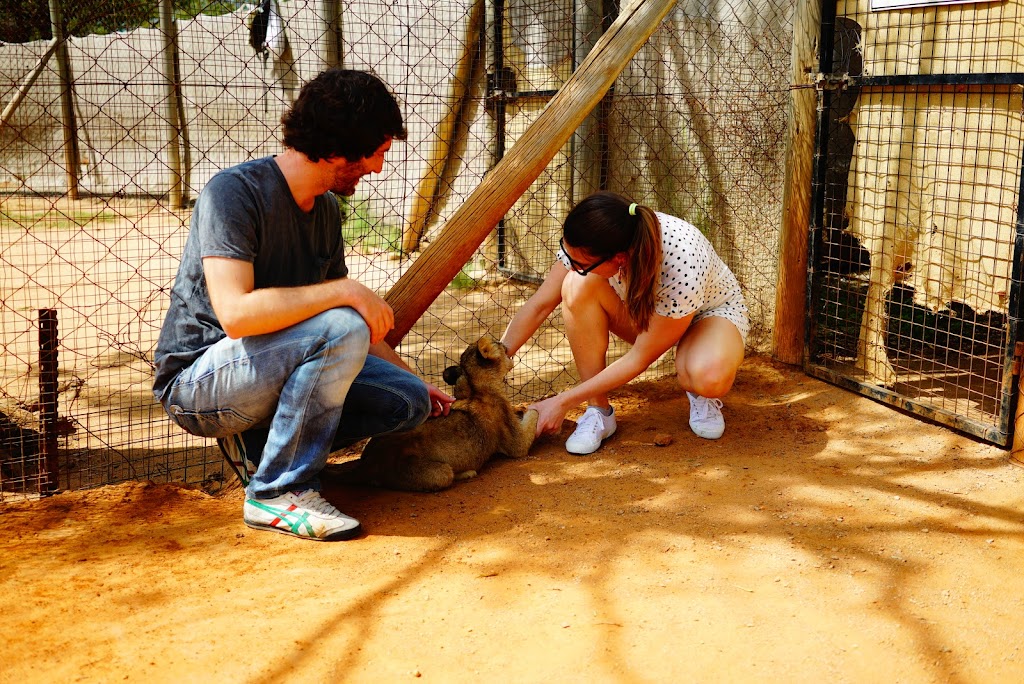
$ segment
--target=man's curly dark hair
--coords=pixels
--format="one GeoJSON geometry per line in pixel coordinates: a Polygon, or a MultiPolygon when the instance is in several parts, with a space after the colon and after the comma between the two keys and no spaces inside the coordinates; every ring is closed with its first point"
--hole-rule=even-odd
{"type": "Polygon", "coordinates": [[[306,155],[312,162],[342,156],[351,163],[370,156],[388,139],[406,140],[407,134],[398,102],[379,78],[367,72],[335,68],[324,71],[304,85],[294,103],[281,119],[284,145],[306,155]]]}

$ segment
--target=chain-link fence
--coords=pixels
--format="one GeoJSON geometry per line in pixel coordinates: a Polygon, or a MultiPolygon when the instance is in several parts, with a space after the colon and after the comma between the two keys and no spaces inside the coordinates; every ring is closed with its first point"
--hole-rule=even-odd
{"type": "MultiPolygon", "coordinates": [[[[347,201],[344,232],[351,275],[383,294],[389,290],[491,168],[515,143],[617,15],[619,3],[577,0],[460,1],[268,0],[258,5],[96,1],[88,11],[59,1],[50,13],[0,9],[0,95],[0,311],[3,351],[0,377],[0,496],[140,479],[175,480],[216,486],[225,476],[217,446],[174,428],[151,395],[152,351],[188,228],[191,203],[214,172],[236,163],[279,151],[279,117],[303,82],[331,64],[371,70],[387,82],[402,103],[410,139],[392,147],[383,174],[360,183],[360,194],[347,201]],[[56,371],[50,369],[56,340],[56,371]]],[[[561,222],[571,205],[596,188],[613,189],[700,226],[742,282],[752,315],[751,350],[765,350],[771,338],[790,55],[790,0],[680,3],[623,71],[607,95],[407,336],[398,351],[426,378],[440,384],[440,373],[477,335],[500,332],[553,262],[561,222]]],[[[557,313],[520,352],[510,383],[514,401],[528,401],[569,385],[576,374],[557,313]]],[[[672,369],[668,358],[646,373],[649,378],[672,369]]]]}

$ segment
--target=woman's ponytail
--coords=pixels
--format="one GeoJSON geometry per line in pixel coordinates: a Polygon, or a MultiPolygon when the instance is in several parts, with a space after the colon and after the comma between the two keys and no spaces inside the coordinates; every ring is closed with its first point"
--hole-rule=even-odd
{"type": "Polygon", "coordinates": [[[563,225],[563,237],[568,244],[584,250],[593,257],[607,259],[624,252],[628,254],[628,260],[624,268],[627,283],[626,308],[632,320],[641,332],[646,330],[655,311],[656,291],[659,286],[662,257],[661,231],[660,222],[655,212],[648,207],[630,201],[617,193],[602,191],[588,196],[570,211],[563,225]]]}
{"type": "Polygon", "coordinates": [[[636,216],[636,225],[631,246],[628,251],[629,259],[626,267],[627,285],[626,299],[625,303],[631,319],[640,331],[646,331],[655,312],[656,292],[660,282],[660,273],[662,265],[662,252],[660,222],[655,212],[647,206],[637,205],[634,209],[636,216]]]}

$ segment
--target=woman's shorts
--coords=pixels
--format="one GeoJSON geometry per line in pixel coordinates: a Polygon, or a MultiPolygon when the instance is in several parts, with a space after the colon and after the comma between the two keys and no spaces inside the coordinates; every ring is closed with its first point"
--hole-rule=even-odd
{"type": "Polygon", "coordinates": [[[750,328],[749,313],[741,292],[738,288],[722,303],[712,309],[699,312],[694,316],[692,323],[708,317],[722,317],[733,323],[741,334],[741,337],[745,345],[750,328]]]}

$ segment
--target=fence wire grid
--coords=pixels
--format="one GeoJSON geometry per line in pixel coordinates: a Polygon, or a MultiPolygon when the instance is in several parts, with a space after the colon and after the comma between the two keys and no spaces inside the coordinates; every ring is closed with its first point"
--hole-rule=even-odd
{"type": "MultiPolygon", "coordinates": [[[[618,4],[561,0],[337,2],[326,0],[268,0],[259,4],[116,2],[56,3],[56,16],[7,3],[0,13],[0,83],[0,310],[3,350],[0,371],[0,498],[141,479],[198,483],[215,491],[227,477],[215,443],[190,436],[171,424],[151,395],[152,354],[196,198],[212,174],[235,163],[279,152],[279,118],[303,82],[330,65],[371,70],[388,83],[402,104],[410,139],[392,147],[383,173],[360,184],[359,194],[345,201],[344,233],[351,276],[385,295],[495,163],[511,149],[618,14],[618,4]],[[45,360],[46,335],[56,335],[57,375],[40,377],[45,360]]],[[[687,218],[706,233],[743,284],[753,318],[750,351],[767,351],[773,316],[791,49],[792,0],[715,1],[680,3],[618,77],[613,88],[407,336],[398,351],[424,378],[441,385],[440,373],[479,334],[500,332],[553,262],[561,222],[572,204],[596,189],[614,189],[655,208],[687,218]]],[[[561,389],[577,378],[558,314],[521,351],[510,384],[513,401],[528,401],[561,389]]],[[[642,376],[649,379],[671,371],[668,357],[642,376]]]]}
{"type": "Polygon", "coordinates": [[[887,0],[843,0],[823,23],[833,23],[832,48],[822,68],[828,80],[843,86],[820,97],[827,137],[817,142],[821,163],[814,190],[819,203],[812,263],[809,366],[812,373],[1004,446],[1011,438],[1022,311],[1020,234],[1024,234],[1024,212],[1020,207],[1024,156],[1024,36],[1024,3],[966,4],[916,10],[878,11],[887,0]]]}

